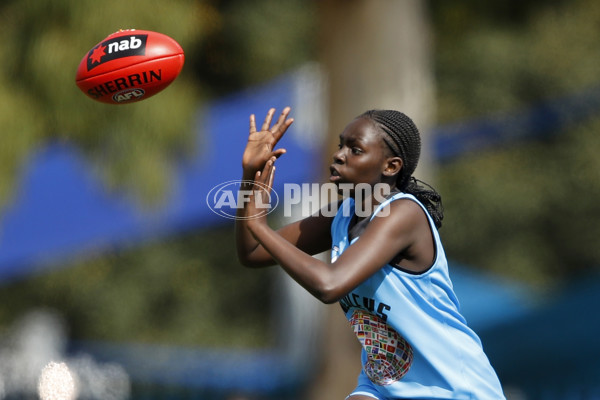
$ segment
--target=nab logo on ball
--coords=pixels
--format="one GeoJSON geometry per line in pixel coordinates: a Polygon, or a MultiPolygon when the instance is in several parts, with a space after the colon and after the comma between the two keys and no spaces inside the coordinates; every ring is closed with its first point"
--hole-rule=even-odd
{"type": "Polygon", "coordinates": [[[87,62],[87,67],[88,71],[106,62],[117,59],[132,56],[144,56],[145,54],[146,44],[148,35],[132,35],[130,36],[123,36],[105,41],[96,46],[88,53],[87,62]]]}

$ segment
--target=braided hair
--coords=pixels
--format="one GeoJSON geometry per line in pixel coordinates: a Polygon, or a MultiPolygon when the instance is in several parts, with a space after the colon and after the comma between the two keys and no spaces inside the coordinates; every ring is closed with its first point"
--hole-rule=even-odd
{"type": "Polygon", "coordinates": [[[412,176],[418,164],[421,148],[421,141],[419,132],[413,121],[407,116],[401,112],[392,110],[369,110],[358,117],[371,120],[384,134],[383,139],[394,155],[402,159],[403,165],[397,177],[396,186],[400,191],[414,195],[425,207],[431,216],[437,228],[441,228],[443,216],[443,208],[440,195],[434,188],[412,176]]]}

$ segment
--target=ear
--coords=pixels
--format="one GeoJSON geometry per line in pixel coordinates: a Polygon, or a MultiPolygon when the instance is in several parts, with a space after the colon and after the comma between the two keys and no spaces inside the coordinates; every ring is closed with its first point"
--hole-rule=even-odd
{"type": "Polygon", "coordinates": [[[388,157],[385,162],[384,166],[383,175],[388,176],[394,176],[398,174],[401,170],[403,166],[403,160],[399,157],[388,157]]]}

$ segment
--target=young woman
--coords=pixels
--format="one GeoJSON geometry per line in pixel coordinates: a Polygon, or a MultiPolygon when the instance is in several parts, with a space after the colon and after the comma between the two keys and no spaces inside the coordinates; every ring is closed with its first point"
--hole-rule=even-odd
{"type": "MultiPolygon", "coordinates": [[[[254,267],[279,264],[291,277],[323,303],[339,302],[362,347],[362,369],[356,389],[348,396],[348,400],[397,399],[504,399],[500,383],[483,350],[479,338],[467,325],[461,314],[448,273],[448,266],[438,232],[443,216],[440,197],[436,191],[412,177],[420,155],[420,135],[412,120],[397,110],[371,110],[357,117],[341,132],[339,149],[333,156],[330,181],[349,189],[349,196],[341,202],[334,217],[319,213],[276,230],[269,227],[266,216],[247,218],[261,214],[253,198],[239,211],[236,223],[237,254],[243,266],[254,267]],[[388,188],[388,197],[374,196],[375,191],[351,190],[358,185],[371,188],[383,185],[388,188]],[[362,205],[369,204],[368,215],[357,212],[358,197],[369,192],[373,193],[369,199],[360,199],[362,205]],[[311,256],[331,249],[331,263],[325,263],[311,256]]],[[[250,133],[242,162],[244,182],[264,204],[268,197],[262,187],[273,184],[276,159],[285,153],[285,149],[274,148],[293,121],[286,107],[273,125],[274,109],[269,110],[261,129],[257,130],[254,115],[250,116],[250,133]]]]}

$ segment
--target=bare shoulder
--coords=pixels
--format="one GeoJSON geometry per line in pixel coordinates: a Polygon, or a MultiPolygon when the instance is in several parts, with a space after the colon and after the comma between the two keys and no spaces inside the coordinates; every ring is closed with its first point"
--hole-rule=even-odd
{"type": "MultiPolygon", "coordinates": [[[[396,252],[392,259],[396,265],[417,273],[425,271],[431,267],[436,255],[434,237],[428,216],[423,208],[418,203],[411,199],[400,199],[389,203],[388,217],[376,218],[372,221],[372,227],[379,237],[386,237],[389,244],[396,252]]],[[[386,211],[385,207],[380,211],[386,211]]]]}

